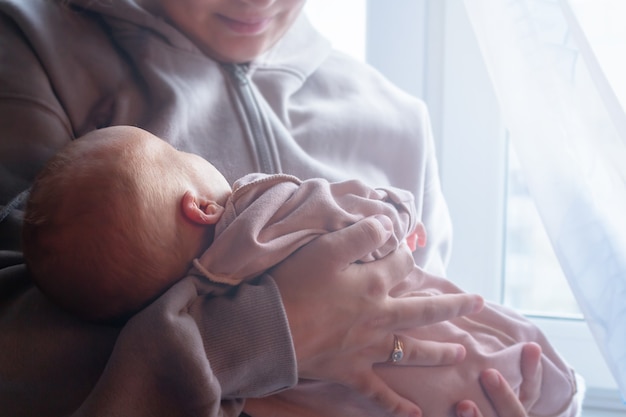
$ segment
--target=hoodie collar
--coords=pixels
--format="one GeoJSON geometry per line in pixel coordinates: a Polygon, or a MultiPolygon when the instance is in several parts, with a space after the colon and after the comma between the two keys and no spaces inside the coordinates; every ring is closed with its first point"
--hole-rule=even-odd
{"type": "Polygon", "coordinates": [[[315,71],[328,56],[331,50],[331,43],[319,33],[312,25],[303,12],[282,39],[250,65],[253,67],[274,68],[290,71],[296,73],[305,78],[315,71]]]}

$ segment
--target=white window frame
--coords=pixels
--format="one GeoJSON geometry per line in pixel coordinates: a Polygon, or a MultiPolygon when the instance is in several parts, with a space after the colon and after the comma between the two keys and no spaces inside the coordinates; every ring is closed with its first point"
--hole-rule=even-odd
{"type": "MultiPolygon", "coordinates": [[[[448,275],[467,291],[480,293],[491,301],[502,302],[501,286],[504,227],[504,214],[507,149],[504,129],[500,122],[497,102],[461,0],[394,0],[390,2],[378,0],[368,0],[366,59],[399,86],[426,101],[430,110],[439,158],[442,184],[454,224],[454,248],[448,275]]],[[[624,415],[624,407],[619,400],[615,381],[604,361],[585,323],[579,320],[538,317],[529,317],[539,326],[566,359],[586,380],[587,392],[583,417],[624,415]]]]}

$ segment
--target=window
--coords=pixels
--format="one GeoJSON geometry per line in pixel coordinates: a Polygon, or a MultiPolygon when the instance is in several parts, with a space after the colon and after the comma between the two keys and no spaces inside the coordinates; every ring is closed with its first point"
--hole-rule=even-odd
{"type": "Polygon", "coordinates": [[[596,417],[601,411],[623,416],[626,409],[621,403],[615,381],[579,312],[546,237],[534,206],[525,189],[524,179],[517,166],[513,147],[507,144],[505,127],[500,124],[497,101],[461,0],[446,0],[443,6],[433,1],[425,1],[428,5],[439,9],[433,17],[432,11],[424,22],[436,43],[427,48],[442,51],[437,63],[430,63],[432,74],[438,67],[443,78],[438,99],[425,95],[437,123],[436,134],[440,141],[439,152],[443,185],[455,228],[453,257],[448,274],[467,290],[483,294],[493,301],[507,303],[523,311],[543,329],[560,352],[586,380],[588,390],[583,417],[596,417]]]}
{"type": "Polygon", "coordinates": [[[503,280],[503,302],[511,307],[532,315],[582,319],[582,315],[557,260],[534,203],[528,192],[522,171],[519,165],[513,146],[509,144],[507,156],[508,167],[506,171],[507,189],[505,211],[504,268],[502,276],[503,280]]]}
{"type": "Polygon", "coordinates": [[[621,103],[622,109],[626,109],[626,79],[624,75],[626,71],[626,57],[622,54],[614,54],[615,49],[621,50],[626,43],[626,27],[624,23],[626,16],[626,3],[622,0],[568,0],[580,25],[580,29],[586,34],[589,41],[589,52],[594,54],[600,66],[596,70],[602,71],[606,77],[611,89],[621,103]]]}
{"type": "MultiPolygon", "coordinates": [[[[514,146],[509,146],[509,152],[506,236],[505,243],[504,301],[516,308],[543,315],[581,317],[580,312],[547,238],[532,200],[528,195],[522,174],[517,163],[514,146]],[[545,288],[554,289],[548,293],[545,288]]],[[[626,15],[626,2],[619,0],[570,0],[558,3],[552,0],[528,2],[529,7],[544,9],[545,15],[541,15],[542,10],[532,10],[546,19],[553,10],[563,10],[570,18],[570,25],[557,21],[551,22],[550,30],[541,33],[550,33],[549,43],[564,57],[562,72],[572,85],[580,89],[592,78],[596,85],[605,83],[599,87],[606,102],[615,103],[612,109],[616,112],[615,119],[623,118],[623,110],[626,103],[626,81],[622,75],[626,69],[626,60],[621,53],[617,53],[626,42],[626,30],[622,23],[626,15]],[[586,71],[581,68],[583,60],[586,71]],[[571,47],[575,41],[578,47],[571,47]]],[[[596,126],[593,131],[599,133],[596,148],[609,147],[614,155],[620,155],[618,144],[610,144],[606,139],[601,143],[599,138],[609,136],[601,133],[602,126],[596,126]]]]}

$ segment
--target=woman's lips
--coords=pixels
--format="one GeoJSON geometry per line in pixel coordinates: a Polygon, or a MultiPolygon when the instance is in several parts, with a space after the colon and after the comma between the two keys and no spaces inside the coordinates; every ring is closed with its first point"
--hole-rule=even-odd
{"type": "Polygon", "coordinates": [[[222,15],[216,15],[230,30],[239,34],[246,35],[254,35],[258,34],[262,32],[266,29],[270,22],[272,18],[259,18],[247,19],[243,20],[235,19],[222,15]]]}

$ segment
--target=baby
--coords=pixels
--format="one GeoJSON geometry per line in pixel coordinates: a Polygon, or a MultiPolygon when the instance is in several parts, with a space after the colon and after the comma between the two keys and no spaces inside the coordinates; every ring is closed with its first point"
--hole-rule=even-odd
{"type": "MultiPolygon", "coordinates": [[[[337,230],[368,216],[381,215],[390,218],[394,232],[382,247],[360,260],[366,262],[383,257],[394,250],[407,250],[402,243],[408,240],[412,250],[425,244],[425,232],[417,221],[412,194],[398,189],[372,189],[357,181],[330,183],[321,179],[300,180],[290,175],[250,174],[236,181],[232,188],[214,166],[198,156],[180,151],[141,129],[121,126],[98,130],[66,147],[46,165],[34,184],[27,206],[23,235],[24,255],[34,280],[44,293],[60,306],[90,320],[124,319],[150,302],[187,273],[227,285],[236,285],[261,274],[322,233],[337,230]]],[[[472,397],[486,416],[493,412],[478,383],[478,374],[486,368],[497,368],[514,388],[521,384],[521,349],[526,342],[537,342],[542,348],[541,396],[527,408],[530,416],[574,416],[578,411],[575,376],[538,329],[519,314],[490,303],[478,314],[411,330],[399,337],[462,343],[466,349],[466,359],[459,365],[436,367],[377,366],[376,371],[395,390],[421,407],[425,416],[452,416],[455,402],[472,397]]],[[[279,415],[304,416],[381,416],[385,413],[353,390],[332,383],[303,381],[295,388],[250,403],[249,412],[255,417],[279,415]]],[[[415,266],[410,280],[414,293],[449,293],[462,291],[447,280],[429,275],[415,266]]]]}

